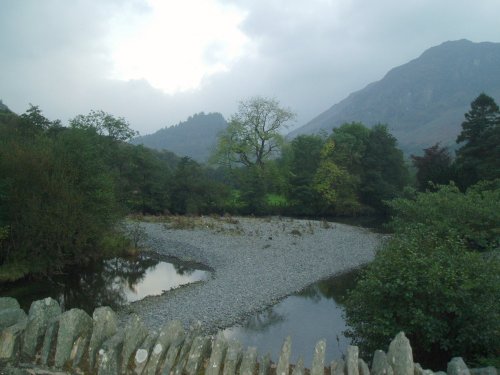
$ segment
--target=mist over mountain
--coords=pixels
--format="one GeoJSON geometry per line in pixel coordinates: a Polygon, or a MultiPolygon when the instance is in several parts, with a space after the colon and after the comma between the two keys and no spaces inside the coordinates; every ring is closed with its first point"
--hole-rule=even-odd
{"type": "Polygon", "coordinates": [[[206,162],[216,143],[218,134],[227,127],[227,122],[220,113],[199,113],[189,117],[189,119],[174,126],[163,128],[152,134],[142,136],[134,138],[130,143],[137,144],[142,144],[148,147],[160,150],[165,149],[171,151],[180,156],[188,156],[197,161],[202,162],[206,162]]]}
{"type": "Polygon", "coordinates": [[[482,92],[491,96],[498,102],[500,98],[500,43],[492,43],[488,42],[476,43],[466,40],[446,42],[425,51],[420,57],[391,70],[379,81],[370,84],[363,89],[353,93],[306,124],[290,133],[288,137],[294,137],[300,134],[311,134],[325,130],[329,133],[331,129],[347,122],[358,121],[370,126],[380,123],[388,124],[390,131],[398,140],[400,147],[408,153],[416,153],[438,141],[445,145],[453,146],[460,131],[464,115],[470,108],[470,103],[482,92]]]}

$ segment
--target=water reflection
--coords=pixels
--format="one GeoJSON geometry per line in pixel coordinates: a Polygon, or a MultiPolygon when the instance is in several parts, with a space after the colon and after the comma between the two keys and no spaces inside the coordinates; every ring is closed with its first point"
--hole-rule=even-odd
{"type": "Polygon", "coordinates": [[[5,296],[11,296],[17,299],[23,308],[27,311],[32,301],[48,297],[58,300],[64,310],[76,307],[83,309],[91,314],[97,306],[109,306],[115,309],[150,295],[158,295],[165,291],[192,282],[208,279],[208,271],[196,269],[193,265],[174,261],[166,262],[144,255],[129,259],[119,258],[97,262],[84,268],[73,269],[69,270],[63,275],[59,275],[50,279],[33,281],[25,281],[3,286],[0,295],[5,296]]]}
{"type": "Polygon", "coordinates": [[[355,271],[316,283],[298,293],[288,297],[281,302],[248,319],[244,324],[225,329],[224,333],[227,338],[236,338],[245,345],[258,347],[262,355],[269,351],[276,362],[283,342],[287,335],[292,335],[292,362],[296,362],[299,356],[303,357],[307,366],[311,365],[316,342],[324,337],[327,341],[326,357],[328,361],[341,358],[350,342],[342,333],[347,328],[342,315],[343,309],[341,302],[348,290],[354,286],[359,271],[355,271]]]}

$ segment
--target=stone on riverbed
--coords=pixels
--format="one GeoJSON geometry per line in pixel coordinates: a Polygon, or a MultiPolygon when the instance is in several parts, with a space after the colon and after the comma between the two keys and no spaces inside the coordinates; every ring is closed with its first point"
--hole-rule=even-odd
{"type": "Polygon", "coordinates": [[[50,322],[58,318],[61,313],[61,309],[57,301],[49,297],[42,300],[34,301],[31,305],[28,316],[28,322],[24,333],[22,349],[21,350],[21,356],[23,360],[30,361],[34,359],[35,354],[42,344],[42,342],[46,329],[50,322]]]}

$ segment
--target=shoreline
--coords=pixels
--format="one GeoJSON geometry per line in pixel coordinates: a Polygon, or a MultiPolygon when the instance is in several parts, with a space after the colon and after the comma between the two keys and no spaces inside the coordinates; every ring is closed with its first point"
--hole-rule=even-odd
{"type": "Polygon", "coordinates": [[[235,324],[317,281],[354,269],[370,262],[383,236],[362,228],[337,223],[276,217],[268,218],[220,218],[202,217],[181,219],[193,221],[181,224],[176,222],[162,223],[140,222],[140,226],[147,236],[141,245],[161,256],[170,256],[189,262],[200,263],[212,270],[212,277],[204,282],[134,302],[121,312],[124,318],[131,312],[137,313],[149,328],[157,329],[171,319],[179,319],[186,328],[199,320],[204,333],[211,334],[235,324]]]}

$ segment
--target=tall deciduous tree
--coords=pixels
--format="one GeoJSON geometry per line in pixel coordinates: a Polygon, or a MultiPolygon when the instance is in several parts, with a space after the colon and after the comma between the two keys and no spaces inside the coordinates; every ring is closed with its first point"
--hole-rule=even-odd
{"type": "Polygon", "coordinates": [[[456,162],[460,177],[460,185],[465,188],[480,180],[491,180],[500,177],[500,110],[494,99],[482,92],[471,104],[471,110],[464,115],[466,120],[462,124],[462,131],[457,138],[457,143],[463,144],[457,151],[456,155],[457,157],[456,162]]]}
{"type": "Polygon", "coordinates": [[[116,118],[116,117],[101,110],[96,111],[92,109],[88,115],[79,115],[69,121],[71,127],[83,129],[94,129],[99,135],[108,136],[114,140],[121,141],[127,141],[139,133],[133,130],[125,119],[121,117],[116,118]]]}
{"type": "Polygon", "coordinates": [[[220,135],[215,156],[216,160],[221,164],[231,166],[237,164],[249,167],[257,166],[262,168],[268,159],[278,154],[283,143],[283,138],[280,132],[283,128],[287,126],[287,123],[295,118],[295,114],[288,108],[281,107],[277,100],[260,97],[255,97],[248,100],[240,102],[238,110],[231,118],[226,131],[220,135]]]}

